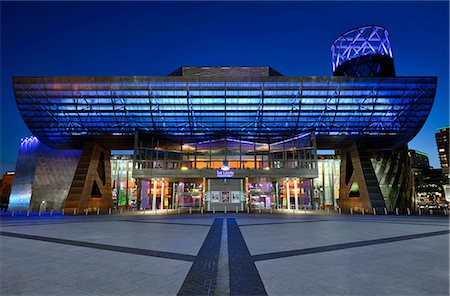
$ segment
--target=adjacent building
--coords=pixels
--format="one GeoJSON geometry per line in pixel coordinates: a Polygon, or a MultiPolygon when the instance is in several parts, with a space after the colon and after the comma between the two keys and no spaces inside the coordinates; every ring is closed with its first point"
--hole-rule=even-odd
{"type": "Polygon", "coordinates": [[[450,142],[449,144],[450,132],[450,127],[444,127],[437,130],[439,131],[435,134],[436,142],[438,150],[439,158],[443,174],[448,175],[449,173],[449,159],[450,155],[449,152],[449,148],[450,142]]]}

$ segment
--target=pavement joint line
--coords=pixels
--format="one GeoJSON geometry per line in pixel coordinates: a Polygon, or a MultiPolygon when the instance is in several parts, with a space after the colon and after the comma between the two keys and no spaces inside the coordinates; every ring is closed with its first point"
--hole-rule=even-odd
{"type": "Polygon", "coordinates": [[[205,224],[186,223],[176,222],[169,222],[153,221],[135,220],[117,220],[120,222],[129,222],[134,223],[153,224],[159,224],[176,225],[195,226],[211,227],[211,225],[205,224]]]}
{"type": "Polygon", "coordinates": [[[229,263],[230,293],[233,296],[242,295],[267,295],[263,282],[241,232],[235,218],[227,218],[228,241],[229,263]]]}
{"type": "Polygon", "coordinates": [[[218,269],[218,264],[222,232],[223,218],[215,218],[205,239],[197,255],[194,260],[188,273],[177,295],[215,295],[216,281],[218,269]]]}
{"type": "Polygon", "coordinates": [[[355,242],[330,245],[302,249],[269,253],[263,254],[253,255],[252,258],[255,262],[260,261],[278,259],[288,257],[327,252],[342,250],[352,248],[368,246],[395,242],[415,239],[436,236],[449,234],[450,230],[441,230],[443,231],[438,231],[416,234],[393,237],[361,241],[355,242]]]}
{"type": "Polygon", "coordinates": [[[194,262],[197,256],[170,252],[151,250],[120,246],[110,245],[95,243],[72,240],[56,238],[25,234],[9,232],[0,231],[0,236],[12,237],[17,238],[33,240],[46,242],[67,245],[89,248],[110,251],[131,254],[151,257],[155,257],[183,261],[194,262]]]}
{"type": "Polygon", "coordinates": [[[239,223],[239,227],[256,226],[274,225],[281,224],[292,224],[303,223],[322,222],[335,221],[333,220],[328,220],[322,219],[324,220],[312,220],[296,221],[278,222],[260,223],[242,224],[241,226],[239,223]]]}
{"type": "MultiPolygon", "coordinates": [[[[111,222],[122,221],[120,220],[105,219],[101,220],[93,220],[96,218],[82,221],[49,221],[49,223],[42,223],[45,221],[41,221],[36,223],[32,223],[26,222],[26,223],[6,224],[0,223],[0,227],[4,227],[29,226],[50,225],[69,224],[84,223],[111,222]]],[[[84,220],[84,217],[80,218],[84,220]]],[[[73,219],[75,218],[70,218],[73,219]]]]}
{"type": "MultiPolygon", "coordinates": [[[[397,224],[403,224],[418,225],[431,226],[435,226],[448,227],[449,225],[449,223],[445,224],[441,223],[441,224],[434,223],[436,222],[427,223],[409,222],[402,222],[405,220],[400,221],[390,220],[373,220],[375,219],[370,220],[357,219],[353,220],[342,220],[342,222],[355,222],[374,223],[378,223],[397,224]]],[[[338,220],[333,220],[336,221],[340,221],[338,220]]],[[[332,220],[327,220],[330,221],[332,220]]]]}

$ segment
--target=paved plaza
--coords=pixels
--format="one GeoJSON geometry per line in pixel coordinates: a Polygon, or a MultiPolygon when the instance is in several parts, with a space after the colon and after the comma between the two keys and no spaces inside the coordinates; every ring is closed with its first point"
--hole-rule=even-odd
{"type": "Polygon", "coordinates": [[[0,295],[384,295],[449,295],[449,226],[447,216],[368,216],[253,214],[213,214],[78,216],[27,216],[1,217],[1,280],[0,295]]]}

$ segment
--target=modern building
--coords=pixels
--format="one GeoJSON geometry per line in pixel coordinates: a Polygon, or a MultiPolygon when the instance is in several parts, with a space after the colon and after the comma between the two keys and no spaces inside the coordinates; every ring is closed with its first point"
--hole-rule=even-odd
{"type": "Polygon", "coordinates": [[[416,176],[416,180],[415,188],[417,197],[416,206],[420,208],[431,209],[441,209],[448,208],[450,203],[446,199],[445,189],[445,185],[448,185],[448,178],[443,174],[441,169],[429,169],[421,172],[418,178],[416,176]]]}
{"type": "Polygon", "coordinates": [[[410,149],[408,152],[410,158],[411,164],[411,168],[413,169],[428,170],[430,167],[428,155],[426,153],[416,150],[410,149]]]}
{"type": "Polygon", "coordinates": [[[450,141],[449,143],[450,133],[450,127],[443,127],[445,128],[440,128],[436,134],[435,132],[436,143],[437,145],[440,162],[443,174],[448,175],[449,173],[449,159],[450,155],[449,153],[449,149],[450,141]]]}
{"type": "Polygon", "coordinates": [[[114,197],[121,204],[124,196],[126,205],[136,195],[136,202],[143,208],[203,207],[207,210],[244,210],[246,206],[254,208],[294,208],[319,204],[357,210],[406,208],[413,206],[407,143],[418,133],[428,116],[434,100],[437,77],[396,77],[393,56],[387,30],[379,26],[366,26],[351,30],[338,37],[331,47],[333,76],[284,76],[269,66],[181,67],[166,76],[91,77],[13,77],[13,84],[17,105],[25,122],[34,136],[21,142],[10,209],[35,208],[44,204],[69,212],[110,208],[114,197]],[[317,151],[323,149],[335,150],[339,156],[339,174],[334,161],[319,163],[317,151]],[[134,155],[122,164],[110,159],[111,151],[116,149],[132,150],[134,155]],[[132,169],[123,187],[123,172],[129,172],[130,165],[132,169]],[[324,176],[318,185],[313,183],[320,173],[324,176]],[[323,172],[329,163],[331,174],[323,172]]]}

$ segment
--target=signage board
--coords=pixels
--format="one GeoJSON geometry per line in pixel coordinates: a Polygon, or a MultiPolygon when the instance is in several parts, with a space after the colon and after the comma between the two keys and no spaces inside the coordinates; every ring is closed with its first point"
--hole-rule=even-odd
{"type": "Polygon", "coordinates": [[[234,175],[234,171],[228,170],[229,171],[217,170],[217,178],[232,178],[234,175]]]}

